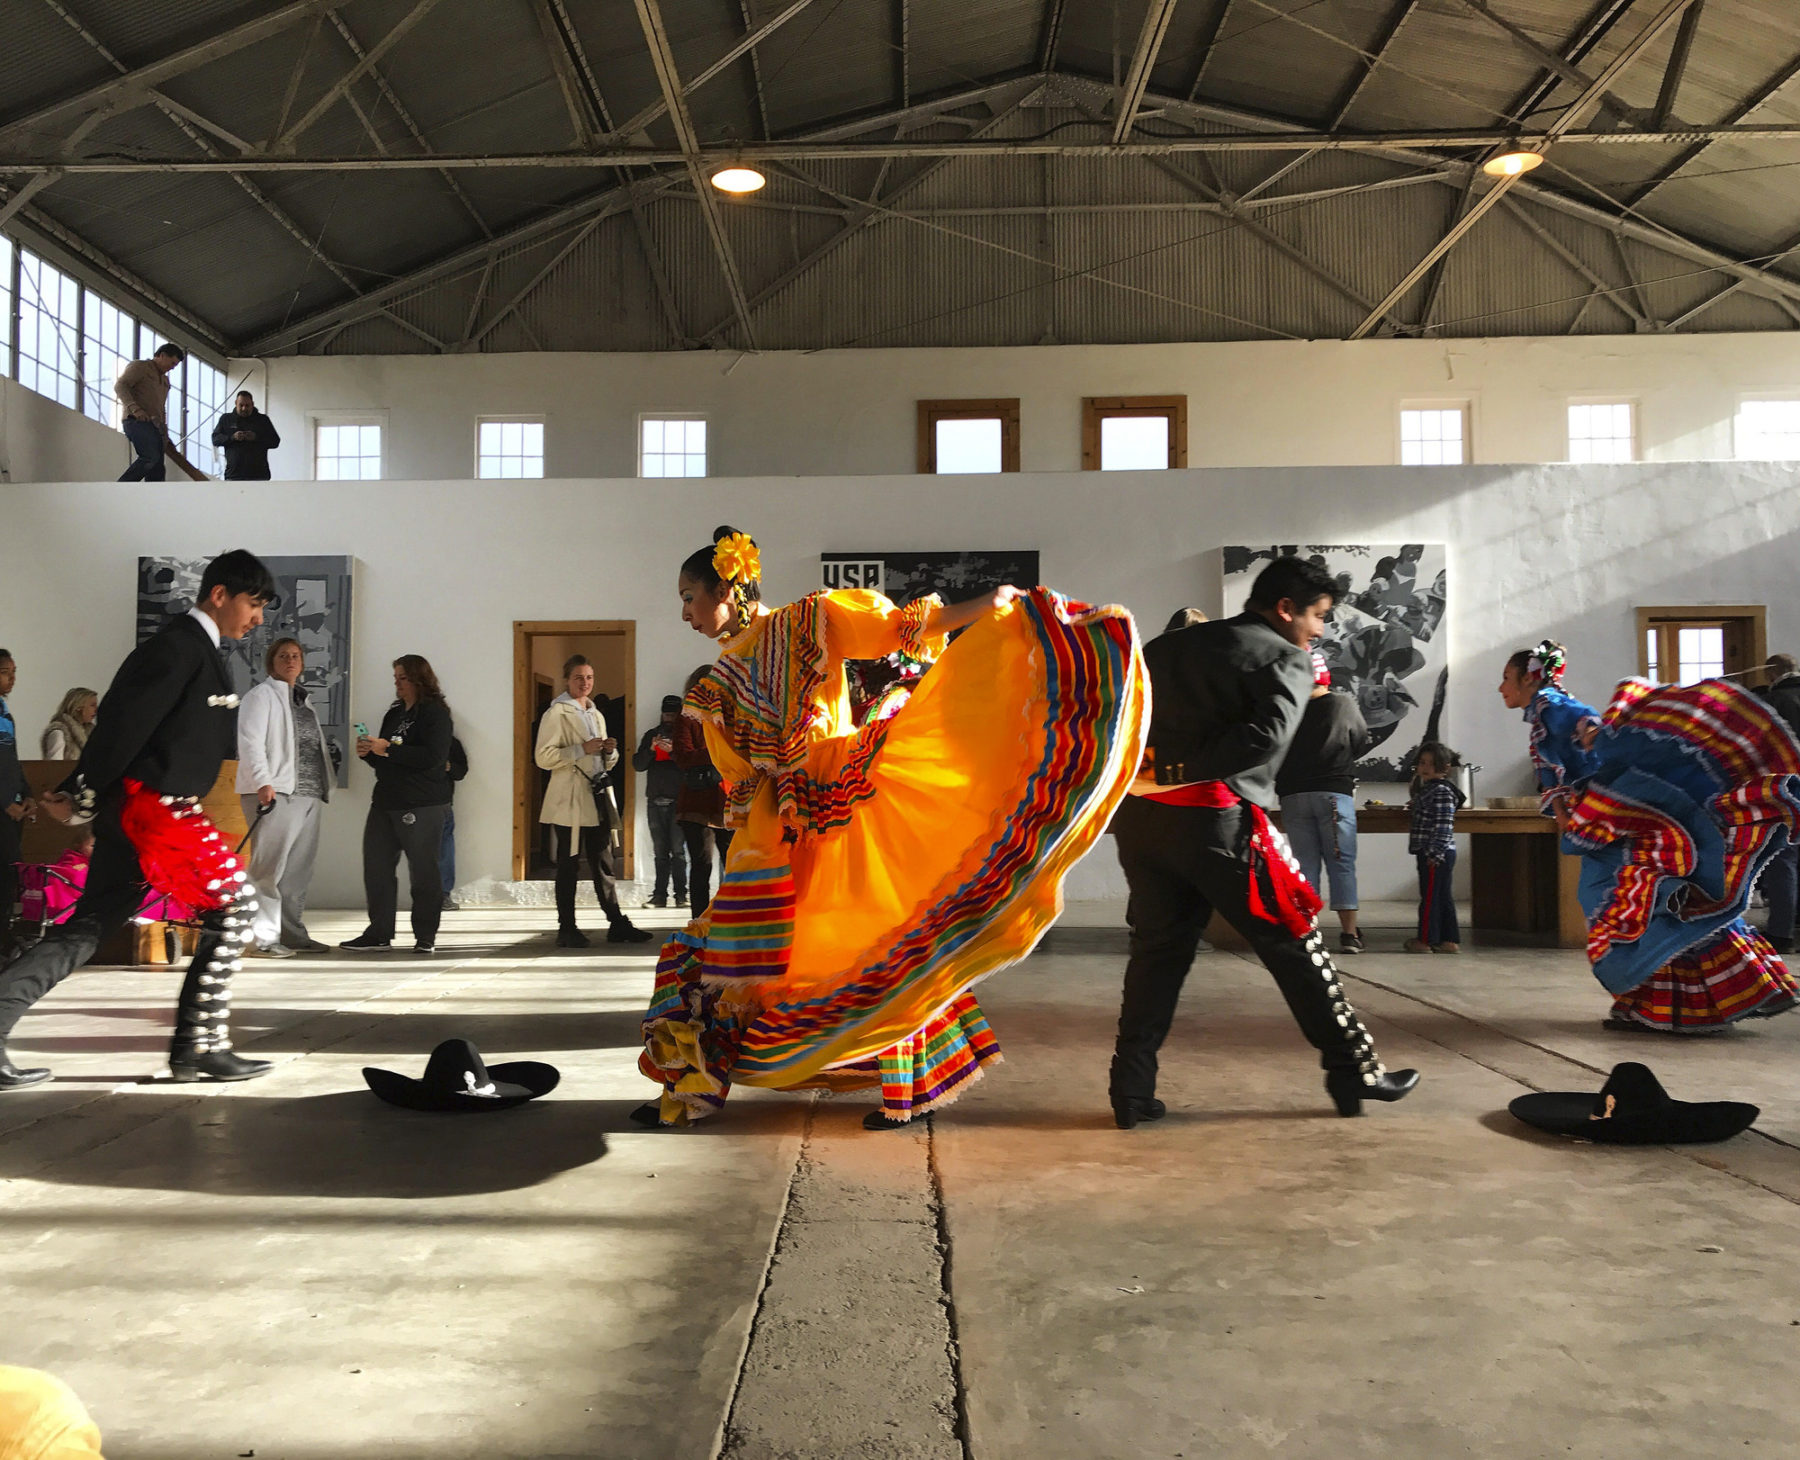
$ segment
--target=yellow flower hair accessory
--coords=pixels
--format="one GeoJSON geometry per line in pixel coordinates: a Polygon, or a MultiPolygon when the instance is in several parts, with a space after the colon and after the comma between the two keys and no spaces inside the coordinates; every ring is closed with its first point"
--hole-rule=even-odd
{"type": "Polygon", "coordinates": [[[728,535],[716,544],[712,560],[714,569],[721,579],[739,586],[760,581],[760,556],[756,545],[748,535],[740,532],[728,535]]]}

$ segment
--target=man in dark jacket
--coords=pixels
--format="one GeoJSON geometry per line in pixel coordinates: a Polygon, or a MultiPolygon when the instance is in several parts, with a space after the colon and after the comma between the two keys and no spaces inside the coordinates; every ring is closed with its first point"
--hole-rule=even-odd
{"type": "Polygon", "coordinates": [[[280,445],[280,439],[269,417],[257,410],[252,394],[246,390],[237,394],[234,410],[221,416],[212,433],[212,445],[223,448],[226,464],[224,480],[270,480],[271,474],[267,454],[280,445]]]}
{"type": "Polygon", "coordinates": [[[683,839],[677,820],[677,804],[682,788],[682,773],[673,754],[673,729],[681,714],[682,700],[678,695],[663,696],[660,722],[646,731],[632,757],[632,768],[645,774],[646,810],[654,852],[655,878],[651,907],[668,907],[671,888],[676,906],[687,901],[688,870],[683,839]]]}
{"type": "Polygon", "coordinates": [[[99,944],[138,910],[146,893],[146,877],[139,850],[154,850],[160,892],[174,862],[177,872],[204,866],[210,879],[178,894],[202,913],[202,933],[179,998],[169,1066],[176,1080],[244,1080],[267,1073],[270,1064],[235,1056],[229,1036],[229,984],[250,931],[255,892],[198,805],[217,780],[222,760],[235,752],[236,699],[218,653],[222,638],[241,638],[262,622],[262,605],[276,594],[267,566],[247,551],[236,550],[211,561],[204,573],[198,603],[131,652],[111,682],[76,770],[55,794],[39,800],[44,811],[59,820],[92,818],[95,845],[85,889],[69,918],[0,974],[0,1092],[48,1080],[48,1069],[16,1070],[6,1058],[4,1044],[21,1016],[43,995],[92,957],[99,944]]]}
{"type": "MultiPolygon", "coordinates": [[[[1795,951],[1796,906],[1800,899],[1800,845],[1791,844],[1767,863],[1758,884],[1769,904],[1765,935],[1777,952],[1788,955],[1795,951]]],[[[1800,737],[1800,674],[1794,657],[1786,654],[1774,654],[1766,661],[1771,683],[1759,691],[1791,729],[1800,737]]]]}
{"type": "Polygon", "coordinates": [[[1417,1071],[1386,1072],[1346,995],[1313,919],[1320,902],[1299,874],[1267,815],[1278,807],[1274,779],[1303,715],[1315,679],[1308,650],[1338,592],[1333,578],[1317,564],[1293,557],[1277,559],[1255,580],[1245,614],[1164,634],[1144,648],[1152,687],[1149,743],[1154,781],[1142,774],[1111,825],[1129,888],[1130,951],[1109,1090],[1116,1121],[1124,1129],[1165,1113],[1155,1093],[1158,1051],[1167,1034],[1200,934],[1215,909],[1246,939],[1275,979],[1306,1039],[1320,1051],[1328,1092],[1342,1115],[1359,1115],[1363,1099],[1399,1100],[1417,1084],[1417,1071]]]}

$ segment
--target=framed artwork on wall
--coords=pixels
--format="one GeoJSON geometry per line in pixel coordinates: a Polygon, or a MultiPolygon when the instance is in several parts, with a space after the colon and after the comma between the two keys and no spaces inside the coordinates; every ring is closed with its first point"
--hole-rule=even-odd
{"type": "MultiPolygon", "coordinates": [[[[353,559],[347,556],[264,557],[277,583],[277,598],[265,606],[264,623],[243,640],[225,642],[220,652],[235,691],[240,694],[267,677],[263,662],[269,645],[283,636],[299,640],[306,654],[302,681],[319,716],[339,786],[347,786],[351,746],[350,701],[353,559]]],[[[207,559],[160,556],[138,559],[137,642],[143,642],[170,620],[185,614],[195,605],[207,559]]]]}
{"type": "Polygon", "coordinates": [[[897,604],[904,605],[916,598],[937,592],[947,604],[962,602],[1007,583],[1029,588],[1039,584],[1039,553],[1035,550],[965,550],[928,552],[822,553],[822,586],[827,589],[866,588],[880,592],[897,604]]]}
{"type": "Polygon", "coordinates": [[[1229,615],[1242,612],[1257,572],[1279,556],[1302,556],[1324,565],[1337,580],[1339,595],[1320,645],[1335,689],[1355,695],[1374,738],[1370,753],[1357,767],[1361,779],[1375,781],[1409,780],[1413,755],[1422,740],[1445,739],[1444,710],[1448,678],[1447,627],[1447,554],[1443,544],[1283,545],[1223,548],[1224,611],[1229,615]]]}

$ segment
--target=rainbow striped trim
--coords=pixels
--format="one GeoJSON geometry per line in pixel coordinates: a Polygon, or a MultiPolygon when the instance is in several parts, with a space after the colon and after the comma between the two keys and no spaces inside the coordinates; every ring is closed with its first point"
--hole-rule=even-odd
{"type": "Polygon", "coordinates": [[[1787,1006],[1800,992],[1800,985],[1761,934],[1741,920],[1728,925],[1718,938],[1665,964],[1641,985],[1614,1000],[1613,1017],[1631,1020],[1666,1033],[1703,1033],[1717,1030],[1773,1006],[1787,1006]]]}
{"type": "Polygon", "coordinates": [[[1002,1061],[999,1043],[974,997],[965,993],[911,1037],[878,1055],[884,1113],[895,1119],[905,1120],[951,1102],[982,1074],[985,1064],[1002,1061]]]}
{"type": "Polygon", "coordinates": [[[796,891],[791,868],[782,867],[728,871],[708,911],[708,930],[700,955],[699,977],[711,985],[736,984],[782,976],[788,968],[795,925],[796,891]]]}

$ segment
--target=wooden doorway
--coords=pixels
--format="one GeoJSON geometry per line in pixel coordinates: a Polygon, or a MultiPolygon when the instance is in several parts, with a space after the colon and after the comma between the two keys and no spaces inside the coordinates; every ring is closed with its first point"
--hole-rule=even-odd
{"type": "Polygon", "coordinates": [[[1749,687],[1762,683],[1761,671],[1767,656],[1766,607],[1746,605],[1725,606],[1720,605],[1640,607],[1637,611],[1640,672],[1656,682],[1686,684],[1710,677],[1729,677],[1749,687]]]}
{"type": "Polygon", "coordinates": [[[562,664],[574,653],[584,653],[596,669],[595,703],[606,717],[608,735],[618,739],[621,759],[614,785],[624,824],[621,877],[634,878],[635,784],[629,761],[636,744],[635,663],[635,621],[514,621],[514,679],[515,687],[514,739],[515,781],[512,867],[514,880],[543,880],[553,875],[538,818],[549,773],[538,770],[535,760],[536,732],[544,711],[562,690],[562,664]]]}

